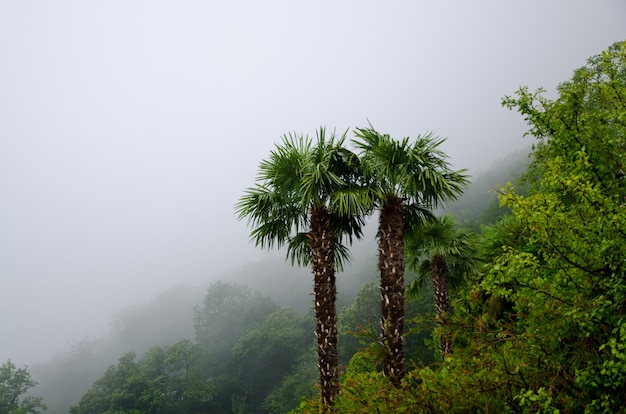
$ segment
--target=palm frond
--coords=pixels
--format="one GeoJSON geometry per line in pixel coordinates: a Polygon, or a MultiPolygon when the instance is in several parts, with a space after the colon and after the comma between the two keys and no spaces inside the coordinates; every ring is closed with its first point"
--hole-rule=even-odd
{"type": "Polygon", "coordinates": [[[416,270],[417,278],[410,282],[405,289],[405,293],[409,299],[415,299],[419,297],[424,285],[431,277],[431,263],[430,259],[426,259],[414,258],[414,256],[410,256],[407,259],[407,266],[416,270]]]}
{"type": "Polygon", "coordinates": [[[367,178],[370,184],[377,187],[379,201],[389,196],[402,198],[406,201],[405,205],[415,203],[420,204],[432,209],[457,197],[468,183],[468,177],[463,170],[453,171],[447,161],[447,155],[439,148],[446,140],[439,137],[430,132],[411,141],[408,137],[401,140],[393,140],[389,135],[381,134],[371,127],[355,129],[356,139],[351,142],[361,151],[363,176],[367,178]]]}
{"type": "Polygon", "coordinates": [[[408,234],[412,232],[416,228],[421,228],[427,225],[431,221],[436,219],[431,210],[419,204],[409,204],[404,206],[404,232],[408,234]]]}
{"type": "Polygon", "coordinates": [[[311,251],[309,247],[309,240],[306,233],[296,233],[293,237],[289,238],[287,244],[287,258],[291,260],[291,265],[296,264],[299,266],[306,266],[310,265],[311,261],[311,251]]]}
{"type": "Polygon", "coordinates": [[[246,190],[235,206],[235,211],[240,220],[246,218],[252,229],[251,238],[259,247],[268,248],[287,246],[287,252],[294,263],[307,264],[310,260],[310,252],[307,252],[308,245],[303,235],[307,232],[309,208],[311,204],[323,205],[333,215],[333,224],[337,239],[338,257],[347,260],[349,256],[343,242],[352,243],[353,239],[361,237],[366,215],[372,211],[375,197],[365,182],[361,163],[358,156],[344,147],[348,130],[341,135],[328,134],[322,126],[316,133],[316,142],[306,136],[289,133],[281,137],[281,141],[260,164],[257,175],[257,185],[246,190]]]}
{"type": "MultiPolygon", "coordinates": [[[[430,271],[426,264],[433,258],[437,256],[443,259],[447,266],[450,285],[454,288],[463,283],[465,279],[477,272],[479,263],[477,241],[474,235],[457,229],[455,220],[448,215],[427,222],[422,226],[415,227],[407,236],[405,247],[406,248],[407,266],[417,272],[420,279],[428,275],[430,271]]],[[[418,289],[421,285],[417,283],[412,289],[418,289]]]]}

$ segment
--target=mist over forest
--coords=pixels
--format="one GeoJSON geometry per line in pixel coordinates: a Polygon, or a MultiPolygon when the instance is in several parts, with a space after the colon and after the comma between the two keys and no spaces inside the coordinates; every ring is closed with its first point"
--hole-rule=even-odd
{"type": "MultiPolygon", "coordinates": [[[[238,268],[224,273],[214,281],[196,285],[186,284],[172,286],[148,301],[119,309],[113,314],[108,327],[97,336],[68,339],[68,346],[46,361],[39,361],[28,365],[34,379],[39,383],[30,392],[44,398],[50,412],[68,412],[103,374],[109,366],[116,364],[121,356],[133,351],[139,358],[152,347],[166,347],[184,339],[195,341],[194,318],[195,310],[201,307],[206,294],[212,283],[220,281],[247,286],[250,290],[270,299],[277,307],[293,310],[311,321],[312,299],[311,270],[305,267],[293,266],[282,251],[277,254],[268,253],[268,258],[244,263],[238,268]]],[[[528,151],[517,151],[500,160],[495,160],[488,168],[477,175],[461,197],[449,205],[442,213],[459,214],[460,224],[471,227],[485,219],[485,215],[497,200],[493,189],[517,179],[521,172],[520,167],[528,164],[528,151]],[[471,216],[462,213],[473,212],[471,216]]],[[[338,307],[347,325],[353,317],[376,324],[377,292],[373,290],[370,312],[356,317],[351,309],[355,306],[359,291],[368,285],[370,289],[377,287],[373,283],[377,278],[376,266],[375,217],[372,217],[363,240],[356,243],[351,250],[351,261],[343,272],[338,275],[338,307]]],[[[342,339],[345,344],[340,355],[345,358],[364,344],[354,329],[353,334],[344,333],[342,339]]],[[[413,339],[411,352],[427,359],[431,351],[425,336],[413,339]]],[[[303,338],[310,345],[314,339],[311,325],[303,338]]],[[[432,313],[432,303],[425,308],[432,313]]],[[[431,292],[426,289],[424,298],[431,292]]]]}
{"type": "Polygon", "coordinates": [[[89,2],[65,0],[41,3],[10,1],[0,3],[0,333],[0,383],[26,392],[10,404],[0,391],[0,414],[23,404],[22,411],[81,414],[133,412],[307,413],[335,406],[339,412],[488,410],[598,412],[619,406],[625,371],[622,314],[624,166],[622,95],[626,5],[623,1],[550,3],[534,0],[517,4],[452,2],[345,3],[205,2],[89,2]],[[313,222],[315,202],[303,208],[289,190],[273,194],[281,202],[256,204],[281,176],[261,173],[294,136],[312,142],[311,149],[297,149],[300,167],[312,176],[314,153],[339,168],[330,181],[344,185],[327,213],[338,232],[363,231],[363,238],[346,247],[351,259],[343,268],[323,253],[328,234],[299,227],[313,222]],[[408,161],[425,148],[435,151],[431,168],[416,168],[392,189],[420,180],[424,205],[403,206],[411,196],[396,199],[402,209],[384,209],[386,179],[406,171],[402,162],[385,171],[374,142],[387,149],[399,147],[408,161]],[[296,250],[261,248],[258,236],[265,231],[279,239],[298,226],[301,232],[280,240],[296,250]],[[325,272],[337,265],[337,296],[320,294],[325,272]],[[390,231],[382,231],[388,211],[407,211],[390,231]],[[287,256],[296,253],[314,267],[295,265],[287,256]],[[444,255],[450,275],[434,274],[444,255]],[[301,214],[293,221],[273,216],[277,211],[301,214]],[[359,210],[347,223],[343,214],[353,207],[359,210]],[[438,234],[454,246],[436,245],[438,234]],[[325,146],[344,135],[339,147],[325,146]],[[376,244],[389,236],[387,248],[376,244]]]}

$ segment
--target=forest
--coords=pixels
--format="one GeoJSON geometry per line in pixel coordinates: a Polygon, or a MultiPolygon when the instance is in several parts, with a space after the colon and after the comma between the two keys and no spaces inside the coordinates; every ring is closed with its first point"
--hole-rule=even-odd
{"type": "Polygon", "coordinates": [[[336,137],[321,127],[314,138],[288,133],[263,162],[234,210],[249,223],[252,240],[261,248],[285,250],[287,262],[269,260],[244,266],[238,273],[202,288],[181,285],[165,292],[148,305],[125,309],[112,322],[110,335],[96,340],[78,340],[67,353],[46,364],[20,368],[8,360],[0,367],[0,413],[68,412],[74,414],[153,413],[441,413],[494,412],[607,413],[624,412],[626,393],[626,42],[617,42],[591,59],[558,87],[558,97],[547,99],[544,91],[523,87],[501,100],[503,106],[521,115],[534,142],[528,152],[513,153],[472,179],[465,170],[453,170],[439,147],[443,140],[431,134],[397,140],[370,125],[336,137]]]}

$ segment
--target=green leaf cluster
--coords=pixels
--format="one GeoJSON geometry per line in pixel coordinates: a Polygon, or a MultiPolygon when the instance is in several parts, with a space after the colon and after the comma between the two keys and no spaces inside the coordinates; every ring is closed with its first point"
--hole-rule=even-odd
{"type": "Polygon", "coordinates": [[[43,402],[43,398],[28,395],[29,390],[37,384],[32,380],[31,375],[27,368],[19,368],[10,360],[8,360],[0,366],[0,413],[13,414],[35,414],[40,412],[40,410],[46,410],[46,406],[43,402]]]}
{"type": "Polygon", "coordinates": [[[131,352],[121,357],[116,365],[110,366],[103,377],[95,382],[90,390],[83,396],[78,405],[70,409],[71,414],[144,413],[205,412],[215,392],[213,380],[202,370],[199,362],[207,358],[205,348],[188,340],[183,340],[167,347],[153,347],[137,362],[135,353],[131,352]]]}
{"type": "MultiPolygon", "coordinates": [[[[545,99],[542,90],[532,93],[522,87],[515,97],[506,97],[502,104],[520,112],[530,125],[530,132],[538,141],[533,150],[533,160],[524,177],[528,186],[528,194],[520,194],[511,187],[503,188],[500,200],[511,212],[497,224],[484,228],[480,255],[486,263],[461,291],[453,304],[454,312],[445,328],[454,341],[454,353],[440,363],[410,368],[398,387],[390,386],[388,379],[355,358],[352,374],[345,376],[336,406],[338,412],[451,413],[483,412],[520,413],[623,413],[626,403],[626,185],[626,41],[613,45],[575,72],[571,80],[560,84],[557,100],[545,99]]],[[[316,412],[313,402],[301,406],[298,412],[316,412]]]]}

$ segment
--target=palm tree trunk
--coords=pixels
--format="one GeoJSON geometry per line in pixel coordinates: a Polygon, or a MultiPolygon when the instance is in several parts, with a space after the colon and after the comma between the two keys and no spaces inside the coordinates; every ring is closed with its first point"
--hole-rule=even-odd
{"type": "MultiPolygon", "coordinates": [[[[439,325],[444,326],[448,317],[451,312],[451,304],[449,295],[448,276],[448,270],[444,259],[440,256],[434,256],[431,261],[431,270],[433,287],[433,291],[436,310],[436,320],[439,325]]],[[[440,351],[444,360],[447,355],[452,354],[452,344],[450,336],[444,332],[440,335],[440,351]]]]}
{"type": "Polygon", "coordinates": [[[337,333],[336,292],[334,257],[334,235],[329,213],[323,206],[311,206],[309,242],[312,256],[312,263],[314,278],[315,309],[318,362],[321,390],[321,400],[323,405],[328,408],[332,407],[334,398],[338,391],[338,372],[337,333]]]}
{"type": "Polygon", "coordinates": [[[398,385],[404,374],[405,367],[404,344],[404,321],[405,315],[404,292],[404,272],[405,268],[404,251],[403,216],[404,212],[401,198],[391,198],[383,207],[380,213],[378,236],[378,249],[379,257],[378,266],[380,274],[382,347],[384,355],[383,368],[383,373],[390,378],[393,384],[398,385]]]}

